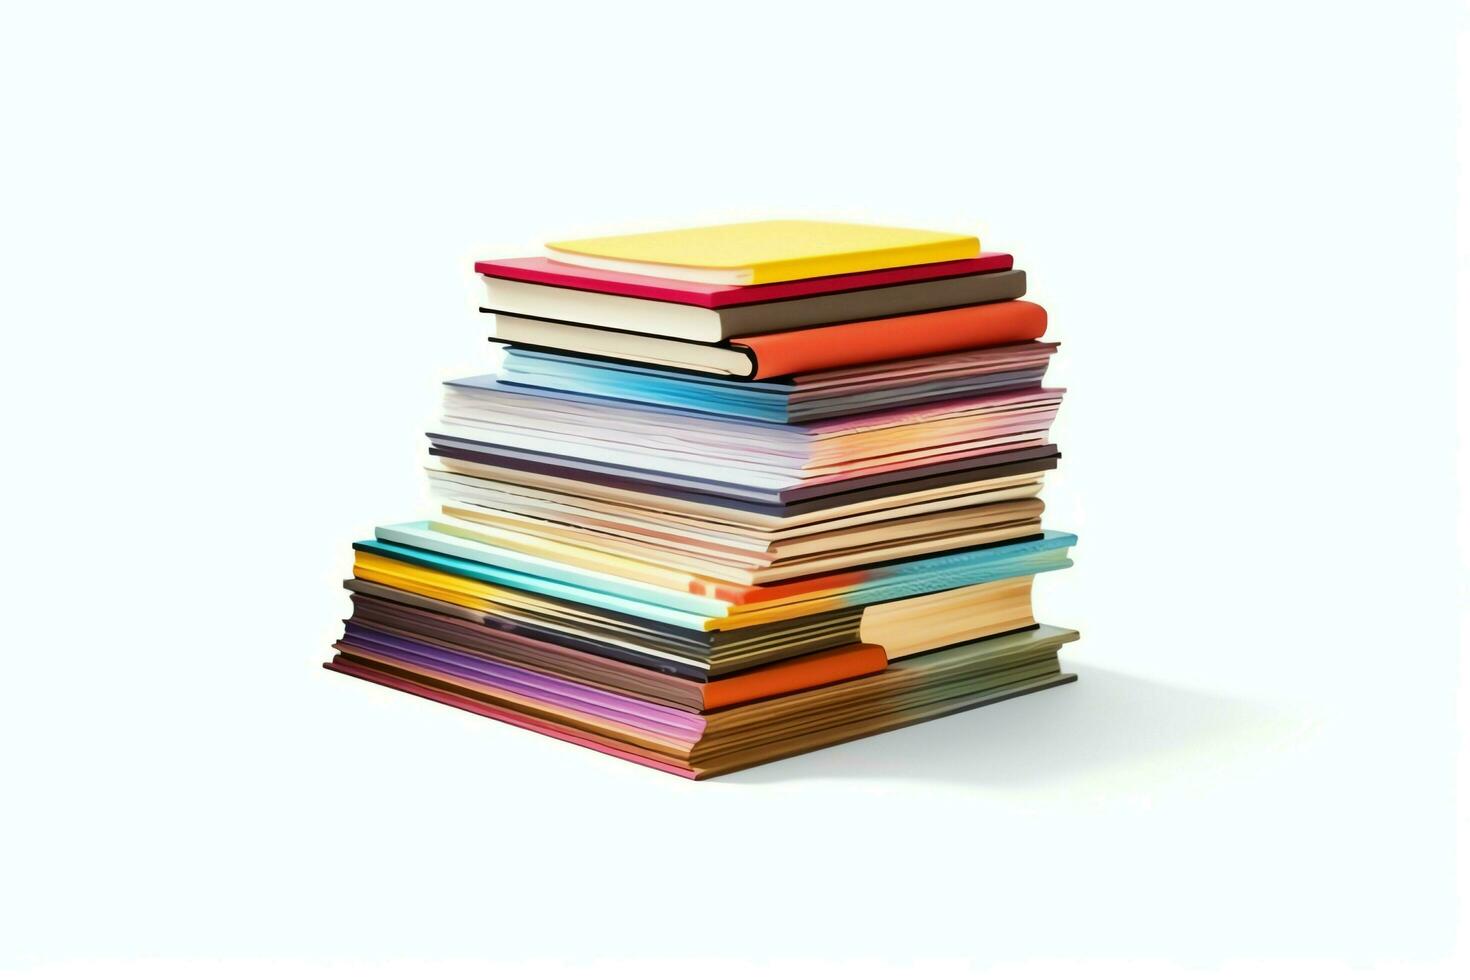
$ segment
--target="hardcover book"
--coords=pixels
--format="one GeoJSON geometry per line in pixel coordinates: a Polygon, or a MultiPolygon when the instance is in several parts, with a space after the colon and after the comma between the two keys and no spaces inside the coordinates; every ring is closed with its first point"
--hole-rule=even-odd
{"type": "Polygon", "coordinates": [[[501,263],[479,263],[487,293],[484,311],[583,324],[694,341],[714,342],[733,337],[1016,298],[1024,293],[1024,275],[1011,273],[1011,256],[993,255],[960,262],[941,263],[760,286],[718,287],[587,270],[580,277],[546,270],[574,268],[551,260],[511,260],[501,263]],[[570,285],[595,273],[610,277],[595,290],[570,285]],[[665,284],[655,289],[645,286],[651,282],[665,284]],[[512,265],[539,261],[539,266],[512,265]]]}
{"type": "Polygon", "coordinates": [[[510,345],[648,365],[654,367],[749,380],[758,380],[919,357],[1038,339],[1046,332],[1047,316],[1041,305],[1009,298],[1024,292],[1024,273],[1008,272],[989,277],[1000,286],[1006,285],[999,277],[1017,277],[983,304],[825,326],[744,336],[719,343],[703,343],[585,325],[497,314],[495,339],[510,345]]]}
{"type": "Polygon", "coordinates": [[[1013,256],[999,252],[981,252],[976,258],[876,269],[863,272],[746,286],[701,283],[577,266],[542,256],[478,261],[474,271],[489,278],[713,309],[766,303],[802,297],[874,289],[908,282],[931,281],[1012,269],[1013,256]]]}
{"type": "Polygon", "coordinates": [[[353,649],[350,645],[326,665],[332,669],[686,778],[701,779],[946,715],[1076,680],[1075,675],[1062,672],[1056,656],[1062,645],[1077,638],[1074,631],[1044,626],[929,653],[890,665],[885,671],[701,714],[670,708],[529,671],[515,671],[447,658],[436,660],[410,648],[353,649]]]}

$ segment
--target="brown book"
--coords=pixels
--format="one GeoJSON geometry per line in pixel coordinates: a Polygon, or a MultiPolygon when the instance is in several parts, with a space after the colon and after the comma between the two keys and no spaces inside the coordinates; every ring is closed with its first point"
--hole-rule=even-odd
{"type": "Polygon", "coordinates": [[[549,701],[430,668],[405,666],[385,659],[341,653],[326,667],[687,778],[706,778],[1066,683],[1076,677],[1061,670],[1056,656],[1061,646],[1077,637],[1074,631],[1047,626],[933,652],[898,662],[882,672],[809,690],[717,710],[685,725],[627,714],[615,716],[560,706],[549,701]]]}

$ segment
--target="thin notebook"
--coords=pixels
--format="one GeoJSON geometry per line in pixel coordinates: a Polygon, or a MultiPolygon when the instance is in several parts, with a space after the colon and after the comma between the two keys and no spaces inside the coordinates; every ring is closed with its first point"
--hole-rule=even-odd
{"type": "Polygon", "coordinates": [[[845,223],[796,220],[774,220],[701,227],[618,236],[551,242],[546,246],[549,256],[566,263],[627,273],[716,284],[761,284],[971,258],[980,254],[979,239],[972,235],[845,223]]]}

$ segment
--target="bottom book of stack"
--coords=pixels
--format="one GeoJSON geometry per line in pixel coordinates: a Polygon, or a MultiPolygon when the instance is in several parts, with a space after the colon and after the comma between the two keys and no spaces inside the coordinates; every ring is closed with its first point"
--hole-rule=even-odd
{"type": "Polygon", "coordinates": [[[353,614],[327,668],[688,778],[706,778],[1067,683],[1076,676],[1061,671],[1057,655],[1062,645],[1078,637],[1074,631],[1040,624],[891,660],[884,646],[855,642],[723,675],[693,670],[674,671],[596,654],[598,643],[565,644],[567,633],[555,638],[521,620],[475,610],[360,579],[353,579],[353,614]]]}

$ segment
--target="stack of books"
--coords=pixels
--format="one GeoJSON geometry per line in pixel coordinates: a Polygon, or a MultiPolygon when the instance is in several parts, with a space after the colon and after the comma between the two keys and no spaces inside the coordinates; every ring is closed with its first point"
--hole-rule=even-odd
{"type": "Polygon", "coordinates": [[[1063,393],[1042,383],[1055,343],[1044,342],[1046,311],[1022,299],[1027,279],[1006,253],[982,252],[975,236],[835,223],[772,221],[553,243],[545,256],[478,262],[504,356],[499,373],[448,382],[442,420],[430,434],[430,482],[442,512],[428,521],[384,526],[355,546],[351,614],[328,668],[689,778],[708,777],[1066,683],[1057,655],[1074,631],[1036,623],[1030,602],[1034,575],[1067,567],[1074,535],[1042,529],[1041,481],[1060,456],[1047,434],[1063,393]]]}

